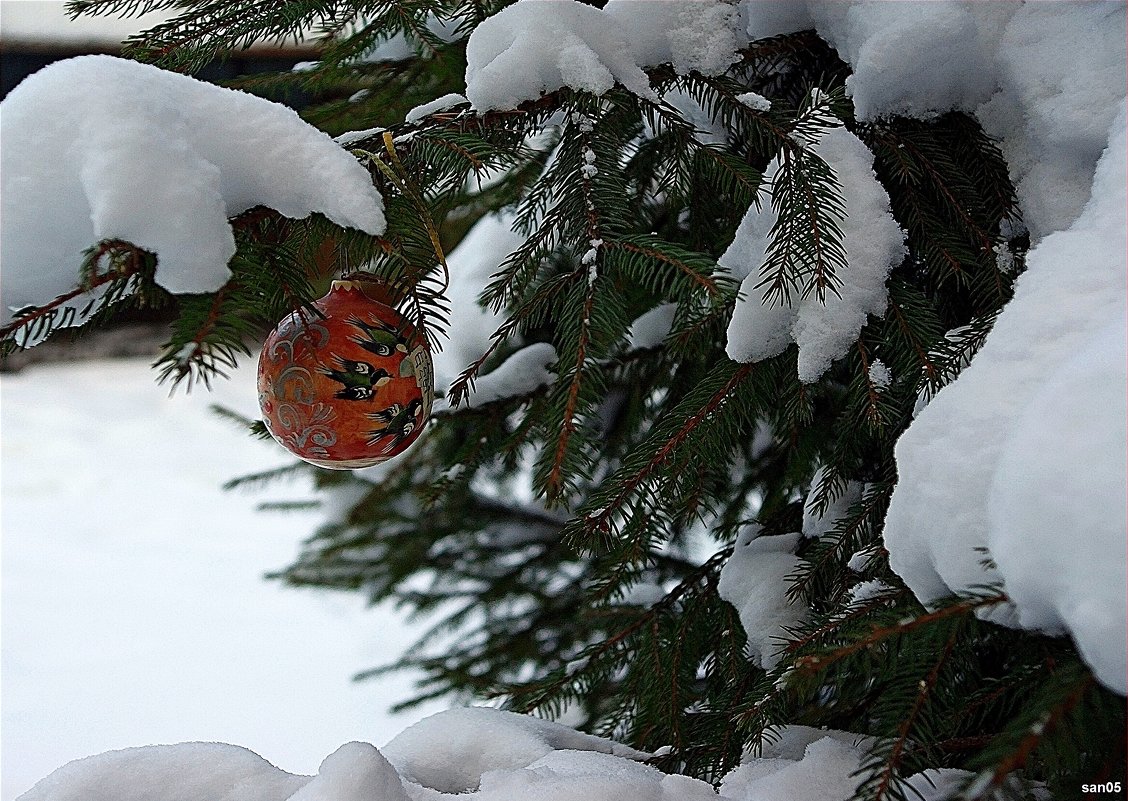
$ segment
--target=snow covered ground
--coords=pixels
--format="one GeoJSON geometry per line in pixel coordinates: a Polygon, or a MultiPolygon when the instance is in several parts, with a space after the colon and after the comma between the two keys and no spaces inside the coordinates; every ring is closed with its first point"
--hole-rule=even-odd
{"type": "Polygon", "coordinates": [[[262,514],[254,508],[264,498],[308,498],[305,480],[282,485],[263,495],[220,491],[225,479],[289,461],[275,444],[253,440],[208,410],[213,402],[257,416],[252,364],[207,392],[169,394],[143,359],[36,367],[0,378],[2,577],[2,801],[9,801],[68,760],[120,747],[199,740],[242,743],[289,772],[315,773],[322,758],[350,739],[382,745],[411,723],[445,705],[392,717],[386,709],[410,693],[409,675],[352,684],[352,673],[397,656],[415,635],[392,610],[366,611],[361,598],[300,591],[262,580],[263,573],[285,566],[317,524],[318,513],[262,514]]]}

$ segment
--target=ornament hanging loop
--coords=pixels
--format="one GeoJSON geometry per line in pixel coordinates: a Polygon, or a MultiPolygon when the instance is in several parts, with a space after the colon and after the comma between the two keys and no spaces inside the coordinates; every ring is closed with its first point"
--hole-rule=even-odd
{"type": "Polygon", "coordinates": [[[341,278],[331,281],[331,290],[348,289],[354,289],[359,291],[371,300],[393,308],[397,308],[407,293],[399,285],[383,277],[367,272],[358,270],[346,273],[341,278]]]}
{"type": "Polygon", "coordinates": [[[407,172],[396,150],[391,132],[385,131],[382,138],[391,165],[385,163],[379,155],[366,151],[354,151],[364,155],[412,204],[415,208],[432,244],[433,249],[442,272],[441,291],[445,292],[449,284],[449,270],[437,227],[421,194],[412,186],[407,177],[407,172]]]}

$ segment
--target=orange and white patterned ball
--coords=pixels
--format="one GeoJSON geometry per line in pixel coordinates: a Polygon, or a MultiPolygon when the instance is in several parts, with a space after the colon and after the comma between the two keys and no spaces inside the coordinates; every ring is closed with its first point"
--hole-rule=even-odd
{"type": "Polygon", "coordinates": [[[274,438],[298,457],[317,466],[335,469],[354,469],[375,465],[402,453],[420,435],[432,407],[434,383],[432,361],[425,337],[394,308],[386,286],[374,280],[361,279],[334,281],[328,294],[311,304],[319,315],[302,308],[281,321],[266,339],[258,362],[258,394],[264,422],[274,438]]]}

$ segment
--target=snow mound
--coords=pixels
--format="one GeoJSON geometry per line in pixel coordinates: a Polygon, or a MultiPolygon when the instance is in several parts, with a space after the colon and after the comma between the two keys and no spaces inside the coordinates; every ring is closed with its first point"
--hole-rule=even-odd
{"type": "Polygon", "coordinates": [[[467,44],[466,95],[475,110],[507,110],[565,86],[599,95],[608,92],[617,82],[642,97],[658,101],[646,75],[632,58],[633,51],[626,35],[603,11],[573,0],[523,0],[486,19],[472,33],[467,44]]]}
{"type": "MultiPolygon", "coordinates": [[[[1024,222],[1035,241],[1049,233],[1067,228],[1078,216],[1087,202],[1094,169],[1107,142],[1107,133],[1114,120],[1128,80],[1125,61],[1126,5],[1120,2],[1024,3],[1014,9],[997,41],[996,70],[997,92],[975,112],[987,133],[998,140],[1018,194],[1024,222]]],[[[999,5],[987,3],[975,7],[999,5]]]]}
{"type": "Polygon", "coordinates": [[[998,33],[1000,13],[1005,15],[1010,9],[976,9],[976,4],[944,1],[924,3],[811,3],[815,28],[854,69],[846,84],[859,120],[895,114],[922,118],[951,109],[970,111],[989,98],[995,87],[993,40],[998,33]]]}
{"type": "Polygon", "coordinates": [[[290,797],[286,801],[373,801],[409,801],[401,779],[386,758],[371,744],[359,742],[352,742],[344,744],[323,761],[316,776],[290,797]]]}
{"type": "MultiPolygon", "coordinates": [[[[0,207],[0,260],[5,278],[0,299],[5,323],[15,308],[44,303],[78,286],[82,252],[102,239],[121,238],[158,254],[157,282],[173,293],[215,292],[229,278],[227,263],[236,249],[228,218],[261,203],[295,219],[320,211],[336,223],[377,234],[384,230],[383,202],[364,168],[328,137],[282,105],[136,62],[100,55],[57,61],[26,79],[0,103],[2,199],[0,207]]],[[[89,301],[80,297],[75,309],[89,301]]]]}
{"type": "MultiPolygon", "coordinates": [[[[751,208],[740,224],[733,242],[718,262],[741,282],[742,299],[738,300],[727,333],[726,353],[734,360],[744,362],[756,361],[780,354],[794,341],[799,347],[798,376],[806,384],[818,380],[836,358],[844,356],[871,314],[882,317],[887,303],[886,279],[891,269],[905,257],[904,234],[891,214],[888,195],[873,174],[873,155],[857,137],[841,126],[826,133],[812,150],[832,168],[845,199],[845,215],[839,223],[848,266],[838,269],[838,294],[828,292],[822,302],[813,293],[805,298],[791,298],[791,306],[767,303],[767,286],[758,286],[777,212],[766,203],[751,208]]],[[[769,185],[781,169],[777,158],[768,168],[764,181],[769,185]]]]}
{"type": "MultiPolygon", "coordinates": [[[[520,770],[487,772],[481,777],[481,789],[468,797],[477,801],[511,801],[518,798],[534,799],[538,801],[659,801],[717,801],[717,795],[710,784],[684,776],[664,774],[654,768],[608,754],[590,751],[556,750],[520,770]]],[[[461,801],[465,796],[453,796],[461,801]]]]}
{"type": "Polygon", "coordinates": [[[200,801],[280,801],[288,798],[311,781],[311,777],[288,774],[246,748],[220,743],[182,743],[174,745],[155,745],[112,751],[70,762],[53,772],[20,797],[18,801],[200,801]]]}
{"type": "Polygon", "coordinates": [[[733,554],[722,568],[718,585],[719,595],[736,608],[747,637],[747,650],[754,660],[767,670],[773,669],[781,659],[780,652],[789,635],[786,629],[797,626],[805,619],[806,607],[787,598],[788,577],[797,571],[801,562],[794,552],[801,537],[800,533],[762,537],[758,526],[750,526],[741,533],[735,545],[733,554]]]}
{"type": "MultiPolygon", "coordinates": [[[[114,751],[68,763],[40,782],[18,801],[375,801],[624,801],[846,801],[860,779],[855,775],[873,738],[839,731],[789,725],[770,730],[758,757],[746,752],[742,764],[723,778],[719,796],[710,784],[683,775],[668,775],[637,761],[647,755],[555,723],[491,709],[471,708],[444,712],[407,729],[381,752],[367,743],[348,742],[324,760],[315,777],[293,775],[279,769],[245,748],[217,743],[185,743],[114,751]]],[[[922,801],[946,800],[971,775],[962,770],[930,770],[907,779],[922,801]]]]}
{"type": "Polygon", "coordinates": [[[404,778],[421,786],[448,793],[458,793],[477,789],[485,773],[525,768],[554,751],[565,749],[571,751],[591,751],[634,759],[643,759],[649,755],[600,737],[585,734],[555,722],[485,707],[467,707],[448,710],[426,718],[403,731],[384,747],[383,752],[404,778]]]}
{"type": "MultiPolygon", "coordinates": [[[[739,801],[848,801],[862,779],[856,773],[860,770],[866,751],[872,744],[871,738],[840,731],[814,729],[802,726],[786,726],[775,730],[771,737],[765,739],[762,756],[758,758],[746,757],[742,764],[724,777],[720,789],[721,797],[739,801]]],[[[906,782],[910,789],[905,796],[925,801],[942,801],[951,797],[973,775],[966,771],[954,769],[927,770],[908,778],[906,782]]]]}
{"type": "Polygon", "coordinates": [[[1126,691],[1126,513],[1125,422],[1128,412],[1124,388],[1128,380],[1124,347],[1128,292],[1126,160],[1128,113],[1122,100],[1107,148],[1098,165],[1088,206],[1069,229],[1049,235],[1028,253],[1026,273],[1018,280],[1014,296],[970,365],[924,409],[895,446],[899,478],[886,519],[884,535],[891,566],[925,604],[1000,579],[1015,606],[1016,619],[1000,612],[995,619],[1053,633],[1069,632],[1095,673],[1110,689],[1126,691]],[[996,562],[997,572],[981,564],[987,554],[996,562]]]}

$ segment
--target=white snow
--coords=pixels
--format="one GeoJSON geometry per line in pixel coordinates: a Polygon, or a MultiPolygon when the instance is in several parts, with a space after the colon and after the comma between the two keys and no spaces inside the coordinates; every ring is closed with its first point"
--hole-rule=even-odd
{"type": "Polygon", "coordinates": [[[351,742],[343,745],[323,760],[316,775],[297,792],[288,797],[288,801],[393,801],[410,801],[402,781],[396,771],[383,754],[370,744],[362,742],[351,742]]]}
{"type": "MultiPolygon", "coordinates": [[[[746,756],[743,764],[723,778],[720,788],[721,797],[744,801],[847,801],[862,779],[855,773],[861,768],[866,749],[872,744],[870,738],[841,731],[815,729],[803,726],[786,726],[773,731],[773,738],[765,738],[761,758],[746,756]]],[[[955,769],[928,770],[908,778],[909,791],[905,795],[924,801],[945,801],[973,774],[955,769]]]]}
{"type": "Polygon", "coordinates": [[[555,722],[486,707],[468,707],[451,709],[426,718],[403,731],[381,750],[406,780],[445,793],[459,793],[476,790],[486,772],[525,768],[555,750],[592,751],[640,760],[648,755],[606,739],[582,733],[555,722]]]}
{"type": "MultiPolygon", "coordinates": [[[[904,258],[904,234],[890,213],[889,197],[874,175],[872,154],[858,138],[841,126],[827,132],[812,148],[833,169],[845,202],[845,214],[839,225],[849,264],[835,273],[840,281],[837,294],[828,292],[823,302],[812,293],[806,298],[792,297],[790,306],[765,303],[767,287],[757,287],[776,213],[766,202],[750,208],[727,252],[718,261],[737,278],[742,278],[743,299],[738,300],[728,331],[727,354],[736,361],[756,361],[780,354],[793,341],[799,346],[798,375],[805,384],[815,381],[852,345],[869,315],[883,316],[887,302],[886,279],[891,269],[904,258]]],[[[778,159],[769,167],[764,180],[769,186],[779,169],[778,159]]]]}
{"type": "Polygon", "coordinates": [[[761,95],[754,92],[748,92],[737,95],[736,100],[754,110],[762,112],[768,112],[771,108],[771,101],[761,95]]]}
{"type": "MultiPolygon", "coordinates": [[[[777,727],[764,741],[761,756],[745,755],[741,765],[722,779],[720,795],[709,784],[686,776],[668,775],[637,761],[649,755],[543,720],[492,709],[471,707],[439,713],[409,728],[381,750],[362,742],[348,742],[324,759],[316,776],[293,775],[277,768],[245,748],[217,743],[187,743],[113,751],[70,763],[43,780],[20,801],[358,801],[547,801],[847,801],[860,780],[856,774],[873,739],[847,732],[798,726],[777,727]]],[[[906,783],[924,801],[943,801],[973,774],[945,768],[911,776],[906,783]]]]}
{"type": "Polygon", "coordinates": [[[405,116],[405,122],[412,123],[417,121],[431,114],[450,108],[466,101],[466,97],[457,93],[449,93],[434,100],[415,107],[408,111],[405,116]]]}
{"type": "Polygon", "coordinates": [[[1017,625],[1053,632],[1068,631],[1102,682],[1124,694],[1126,642],[1125,456],[1128,376],[1125,357],[1126,275],[1126,110],[1122,101],[1107,148],[1098,165],[1089,203],[1070,229],[1051,234],[1027,254],[1027,269],[982,348],[956,381],[938,392],[895,446],[899,478],[885,523],[885,541],[893,568],[925,604],[998,579],[1016,605],[1017,625]],[[999,570],[983,568],[984,548],[999,570]]]}
{"type": "Polygon", "coordinates": [[[998,139],[1018,189],[1024,220],[1034,240],[1067,226],[1078,216],[1088,196],[1089,181],[1126,82],[1124,47],[1126,30],[1124,2],[1051,3],[940,1],[924,3],[867,2],[828,0],[742,0],[739,12],[750,40],[814,28],[853,68],[846,87],[860,121],[896,114],[925,118],[956,108],[976,115],[990,135],[998,139]]]}
{"type": "Polygon", "coordinates": [[[840,493],[832,495],[821,511],[818,510],[818,489],[824,478],[827,469],[821,466],[812,478],[810,490],[804,503],[802,533],[805,538],[818,538],[832,532],[839,520],[844,517],[851,506],[861,500],[863,488],[862,482],[848,481],[840,493]]]}
{"type": "Polygon", "coordinates": [[[735,6],[722,0],[609,0],[602,11],[609,18],[606,24],[615,25],[625,32],[631,45],[635,63],[644,68],[670,63],[679,74],[696,71],[706,75],[721,74],[738,59],[737,49],[748,43],[735,24],[735,6]]]}
{"type": "Polygon", "coordinates": [[[467,42],[466,96],[477,111],[514,109],[521,103],[566,86],[601,96],[617,83],[640,96],[658,101],[646,75],[635,62],[627,35],[603,11],[573,0],[524,0],[502,10],[478,25],[467,42]]]}
{"type": "Polygon", "coordinates": [[[871,561],[878,556],[879,550],[878,546],[871,546],[853,554],[848,561],[847,566],[849,570],[859,573],[863,572],[871,561]]]}
{"type": "Polygon", "coordinates": [[[1,799],[9,801],[66,761],[115,748],[192,740],[240,742],[291,771],[315,773],[319,759],[346,740],[386,741],[406,725],[443,707],[436,703],[393,716],[387,708],[413,693],[411,672],[358,683],[349,680],[356,671],[395,659],[418,636],[402,615],[385,606],[372,609],[363,598],[284,588],[262,575],[286,566],[329,510],[277,513],[258,512],[259,502],[322,497],[307,479],[286,480],[261,492],[221,491],[223,480],[288,464],[291,460],[278,445],[253,439],[208,409],[214,402],[248,415],[257,415],[253,359],[211,390],[171,396],[158,384],[147,359],[33,367],[0,377],[0,528],[2,535],[2,776],[1,799]]]}
{"type": "Polygon", "coordinates": [[[372,128],[355,130],[346,132],[335,137],[334,141],[342,147],[347,148],[356,143],[362,140],[374,138],[382,134],[386,129],[382,127],[374,127],[372,128]]]}
{"type": "Polygon", "coordinates": [[[850,589],[848,593],[848,602],[850,606],[860,606],[878,596],[891,590],[890,586],[881,580],[876,579],[862,582],[861,582],[850,589]]]}
{"type": "Polygon", "coordinates": [[[894,3],[812,4],[816,27],[820,33],[852,67],[853,73],[847,81],[847,90],[860,120],[895,114],[924,118],[949,109],[973,110],[978,103],[987,100],[995,87],[995,73],[992,67],[992,49],[999,32],[1000,18],[1011,10],[1002,2],[997,9],[976,9],[974,2],[894,3]]]}
{"type": "Polygon", "coordinates": [[[0,103],[2,202],[0,209],[0,260],[5,278],[0,296],[4,323],[11,319],[10,309],[43,304],[78,286],[82,251],[104,238],[122,238],[158,254],[157,282],[174,294],[216,291],[229,278],[227,263],[236,248],[228,218],[261,203],[297,219],[318,210],[337,223],[377,234],[384,229],[382,202],[365,169],[323,133],[302,121],[294,111],[275,103],[136,62],[105,56],[84,56],[54,63],[26,79],[0,103]]]}
{"type": "Polygon", "coordinates": [[[759,527],[752,525],[743,530],[738,537],[733,554],[722,568],[718,585],[718,594],[736,608],[747,637],[747,649],[753,660],[768,670],[774,669],[781,657],[780,652],[789,636],[785,629],[799,625],[806,618],[806,605],[787,599],[788,584],[787,577],[796,572],[801,561],[793,554],[802,534],[796,533],[777,536],[759,536],[759,527]]]}
{"type": "Polygon", "coordinates": [[[463,370],[482,355],[489,346],[491,336],[506,317],[478,304],[477,298],[490,282],[491,276],[510,253],[524,243],[524,237],[512,230],[514,219],[512,213],[489,214],[477,222],[447,257],[450,279],[448,294],[452,301],[448,329],[451,338],[443,344],[443,350],[433,354],[437,388],[447,388],[463,370]]]}
{"type": "MultiPolygon", "coordinates": [[[[662,95],[663,102],[672,107],[685,122],[691,123],[694,127],[694,137],[700,144],[715,145],[726,145],[729,138],[728,130],[705,109],[701,105],[690,93],[675,87],[662,95]]],[[[654,136],[647,122],[647,136],[654,136]]]]}
{"type": "Polygon", "coordinates": [[[19,798],[24,801],[221,801],[409,801],[399,776],[381,753],[371,744],[356,741],[344,744],[323,760],[315,777],[288,774],[246,748],[220,743],[187,743],[139,747],[109,752],[68,763],[19,798]]]}
{"type": "MultiPolygon", "coordinates": [[[[1016,6],[997,42],[995,79],[1000,90],[975,111],[988,134],[998,139],[1017,188],[1023,219],[1035,242],[1049,233],[1066,228],[1077,218],[1088,199],[1094,168],[1108,140],[1107,132],[1115,117],[1128,80],[1125,55],[1126,27],[1124,2],[1089,2],[1085,3],[1026,3],[1016,6]]],[[[973,4],[975,9],[996,4],[973,4]]]]}
{"type": "Polygon", "coordinates": [[[888,388],[892,382],[893,378],[891,369],[880,359],[874,359],[871,363],[867,373],[869,380],[877,390],[884,390],[888,388]]]}
{"type": "Polygon", "coordinates": [[[666,303],[658,306],[646,312],[634,320],[630,325],[627,336],[628,350],[637,350],[653,348],[661,345],[671,330],[677,307],[677,303],[666,303]]]}
{"type": "Polygon", "coordinates": [[[310,778],[286,773],[248,749],[222,743],[201,742],[137,747],[107,752],[70,762],[49,775],[20,797],[20,801],[153,801],[158,798],[192,800],[208,798],[216,801],[263,801],[288,798],[308,782],[310,778]]]}
{"type": "Polygon", "coordinates": [[[495,369],[477,379],[467,397],[466,404],[470,406],[479,406],[506,398],[523,395],[553,382],[556,376],[547,368],[557,360],[556,351],[550,343],[539,342],[527,346],[513,353],[495,369]]]}

